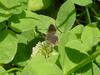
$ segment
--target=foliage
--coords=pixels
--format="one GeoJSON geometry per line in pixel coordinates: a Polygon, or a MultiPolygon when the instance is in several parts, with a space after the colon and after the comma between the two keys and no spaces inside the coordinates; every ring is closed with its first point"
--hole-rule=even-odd
{"type": "Polygon", "coordinates": [[[85,75],[100,75],[100,1],[98,0],[47,0],[0,0],[0,75],[80,75],[78,74],[85,75]],[[56,39],[57,43],[55,45],[51,42],[47,39],[55,41],[56,39]],[[49,27],[52,23],[55,26],[50,29],[49,28],[49,27]],[[58,36],[58,41],[57,39],[58,36]]]}

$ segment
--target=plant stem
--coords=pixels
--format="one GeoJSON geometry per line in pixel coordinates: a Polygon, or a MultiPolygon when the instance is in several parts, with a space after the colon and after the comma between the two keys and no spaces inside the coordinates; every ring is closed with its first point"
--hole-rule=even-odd
{"type": "Polygon", "coordinates": [[[16,70],[21,71],[19,68],[12,68],[8,70],[1,73],[0,75],[4,75],[5,74],[16,70]]]}
{"type": "Polygon", "coordinates": [[[86,11],[89,23],[90,24],[91,24],[91,20],[90,15],[88,8],[89,7],[86,7],[86,11]]]}
{"type": "Polygon", "coordinates": [[[100,65],[98,64],[96,60],[95,59],[94,64],[96,64],[96,66],[98,66],[100,70],[100,65]]]}
{"type": "Polygon", "coordinates": [[[92,12],[97,16],[98,16],[98,14],[93,7],[90,7],[92,12]]]}

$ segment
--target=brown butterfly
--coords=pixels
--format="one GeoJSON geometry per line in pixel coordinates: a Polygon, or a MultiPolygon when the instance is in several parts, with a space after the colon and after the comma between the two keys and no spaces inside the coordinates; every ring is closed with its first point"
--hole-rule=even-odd
{"type": "Polygon", "coordinates": [[[48,43],[56,44],[58,40],[58,37],[55,35],[56,31],[56,27],[52,24],[51,24],[48,29],[46,37],[46,41],[50,42],[48,43]]]}

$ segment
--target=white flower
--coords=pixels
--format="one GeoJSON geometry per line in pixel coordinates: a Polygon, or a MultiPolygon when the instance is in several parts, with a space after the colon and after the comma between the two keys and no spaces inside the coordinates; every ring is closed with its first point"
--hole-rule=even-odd
{"type": "Polygon", "coordinates": [[[32,48],[32,56],[38,53],[39,51],[42,47],[42,43],[40,42],[39,41],[37,45],[36,43],[36,46],[32,48]]]}
{"type": "Polygon", "coordinates": [[[46,41],[42,41],[44,42],[38,42],[35,47],[32,48],[32,52],[31,56],[38,54],[43,55],[46,57],[50,56],[49,55],[52,51],[52,45],[46,41]]]}

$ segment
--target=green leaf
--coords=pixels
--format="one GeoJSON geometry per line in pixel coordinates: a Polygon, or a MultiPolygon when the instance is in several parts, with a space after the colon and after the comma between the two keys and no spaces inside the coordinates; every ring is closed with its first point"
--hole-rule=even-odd
{"type": "Polygon", "coordinates": [[[28,19],[23,18],[25,19],[20,19],[20,22],[18,23],[13,23],[12,21],[11,25],[12,27],[11,26],[12,30],[14,26],[14,31],[16,29],[21,32],[28,31],[34,29],[36,25],[36,20],[30,18],[28,19]]]}
{"type": "Polygon", "coordinates": [[[100,68],[95,64],[93,64],[93,74],[95,75],[99,75],[100,73],[100,68]]]}
{"type": "Polygon", "coordinates": [[[92,75],[92,67],[93,69],[92,63],[90,63],[82,67],[76,71],[75,72],[76,75],[92,75]]]}
{"type": "Polygon", "coordinates": [[[59,58],[60,64],[62,68],[64,75],[67,71],[68,73],[69,68],[70,68],[72,67],[70,66],[68,57],[66,57],[65,46],[65,45],[68,41],[67,38],[69,34],[68,32],[65,33],[63,33],[61,39],[60,37],[60,41],[58,45],[58,49],[61,57],[59,58]],[[65,68],[70,67],[67,69],[66,70],[63,68],[67,67],[65,68]],[[68,65],[65,65],[66,64],[68,65]]]}
{"type": "MultiPolygon", "coordinates": [[[[97,59],[95,59],[99,67],[100,67],[100,55],[95,58],[97,59]]],[[[96,48],[96,51],[100,51],[100,44],[99,42],[96,48]]]]}
{"type": "Polygon", "coordinates": [[[24,9],[24,7],[22,6],[20,6],[15,8],[14,9],[8,10],[6,11],[10,12],[8,13],[12,15],[15,14],[20,14],[24,9]]]}
{"type": "Polygon", "coordinates": [[[97,20],[100,20],[100,17],[96,16],[97,20]]]}
{"type": "MultiPolygon", "coordinates": [[[[11,28],[15,30],[17,29],[18,31],[22,32],[34,29],[36,25],[38,28],[38,29],[45,31],[43,30],[46,30],[51,23],[54,23],[54,19],[51,18],[47,16],[41,15],[39,15],[30,11],[26,11],[25,14],[27,15],[23,18],[19,18],[18,21],[19,22],[12,22],[11,24],[11,28]]],[[[23,14],[23,13],[22,12],[22,14],[23,14]]],[[[13,19],[13,18],[12,17],[12,19],[13,19]]],[[[17,20],[17,19],[16,18],[16,20],[17,20]]]]}
{"type": "Polygon", "coordinates": [[[31,61],[29,63],[24,69],[25,70],[23,70],[21,75],[63,75],[62,71],[58,68],[60,67],[57,67],[57,65],[53,63],[51,63],[47,61],[46,60],[44,57],[40,56],[36,56],[32,57],[31,61]]]}
{"type": "Polygon", "coordinates": [[[6,11],[4,7],[0,6],[0,16],[5,16],[5,17],[9,15],[10,15],[8,11],[7,10],[6,11]]]}
{"type": "Polygon", "coordinates": [[[78,5],[83,6],[84,6],[88,5],[92,3],[92,0],[73,0],[71,1],[78,5]]]}
{"type": "Polygon", "coordinates": [[[28,31],[26,31],[22,33],[19,35],[18,36],[18,42],[17,51],[15,56],[11,63],[14,64],[20,65],[21,66],[25,66],[27,63],[30,57],[32,50],[33,45],[34,46],[36,42],[34,41],[36,41],[34,33],[34,31],[32,30],[28,31]]]}
{"type": "Polygon", "coordinates": [[[2,22],[8,20],[8,18],[11,16],[5,16],[7,17],[1,16],[0,17],[0,22],[2,22]]]}
{"type": "Polygon", "coordinates": [[[76,34],[79,35],[81,35],[82,31],[83,33],[84,27],[84,26],[80,24],[80,25],[75,26],[71,31],[76,34]]]}
{"type": "Polygon", "coordinates": [[[62,34],[61,39],[60,37],[59,43],[63,43],[61,44],[64,45],[68,42],[73,40],[77,40],[78,39],[76,35],[71,31],[69,31],[67,32],[62,34]]]}
{"type": "Polygon", "coordinates": [[[97,58],[96,56],[96,61],[100,67],[100,54],[97,58]]]}
{"type": "Polygon", "coordinates": [[[74,23],[76,18],[75,7],[71,0],[67,0],[60,8],[60,11],[59,9],[56,21],[56,24],[61,31],[67,31],[72,28],[72,27],[74,23]]]}
{"type": "MultiPolygon", "coordinates": [[[[58,48],[60,54],[60,59],[59,60],[60,60],[60,63],[63,70],[64,74],[66,74],[69,73],[71,69],[78,65],[78,63],[80,63],[81,60],[84,60],[87,56],[86,53],[84,53],[84,51],[83,52],[79,51],[79,49],[81,49],[77,44],[80,44],[80,42],[79,41],[74,42],[74,40],[79,40],[77,38],[70,37],[70,40],[68,41],[69,35],[71,35],[69,32],[63,33],[59,43],[58,48]],[[73,41],[73,43],[70,44],[76,44],[76,45],[72,46],[73,48],[66,47],[66,45],[69,42],[73,41]],[[71,40],[71,38],[73,39],[71,40]],[[75,50],[78,49],[78,50],[75,50]],[[77,42],[77,44],[76,43],[77,42]],[[73,48],[75,48],[73,49],[73,48]],[[76,48],[76,49],[75,49],[76,48]]],[[[83,47],[83,46],[80,46],[83,47]]],[[[71,45],[70,46],[71,47],[71,45]]],[[[72,32],[71,32],[72,33],[72,32]]]]}
{"type": "Polygon", "coordinates": [[[22,42],[20,41],[24,39],[20,37],[23,37],[27,39],[27,42],[33,41],[32,40],[36,37],[38,36],[36,35],[34,30],[28,30],[30,31],[26,31],[20,34],[19,37],[19,42],[22,43],[22,42]]]}
{"type": "Polygon", "coordinates": [[[2,0],[0,4],[0,16],[1,16],[1,21],[3,19],[7,20],[10,16],[14,14],[20,14],[25,9],[25,1],[20,1],[20,0],[14,1],[14,0],[10,0],[8,1],[8,0],[2,0]],[[12,6],[10,6],[10,8],[9,8],[9,5],[12,5],[12,6]],[[5,5],[2,4],[3,2],[5,5]],[[5,5],[8,5],[7,7],[5,5]],[[11,4],[8,4],[11,3],[11,4]],[[10,2],[10,1],[12,1],[10,2]],[[19,5],[19,4],[21,4],[19,5]],[[7,4],[6,4],[7,3],[7,4]]]}
{"type": "Polygon", "coordinates": [[[8,73],[6,73],[6,71],[1,65],[0,68],[0,75],[8,75],[8,73]]]}
{"type": "Polygon", "coordinates": [[[0,4],[1,2],[6,8],[10,8],[20,5],[19,0],[14,1],[16,0],[0,0],[0,4]]]}
{"type": "Polygon", "coordinates": [[[53,0],[29,0],[28,3],[28,9],[33,11],[37,11],[43,9],[45,9],[49,7],[52,1],[53,0]]]}
{"type": "Polygon", "coordinates": [[[73,41],[69,41],[67,44],[66,42],[66,47],[68,47],[79,51],[87,54],[86,51],[87,51],[84,44],[81,44],[83,43],[79,40],[71,40],[73,41]]]}
{"type": "Polygon", "coordinates": [[[2,22],[6,20],[8,20],[8,19],[11,15],[8,11],[4,10],[3,7],[0,6],[0,22],[2,22]]]}
{"type": "Polygon", "coordinates": [[[47,59],[49,62],[56,63],[59,55],[58,52],[53,51],[51,56],[47,59]]]}
{"type": "Polygon", "coordinates": [[[94,27],[92,23],[91,27],[90,25],[86,26],[82,34],[81,39],[84,45],[86,46],[87,50],[89,50],[95,45],[99,42],[99,36],[100,38],[99,30],[95,25],[94,27]]]}
{"type": "Polygon", "coordinates": [[[52,18],[48,16],[43,15],[39,15],[30,11],[25,11],[26,15],[26,17],[30,18],[28,17],[30,17],[37,21],[36,25],[38,28],[39,29],[43,32],[47,29],[49,28],[47,27],[51,24],[55,24],[55,20],[52,18]]]}
{"type": "Polygon", "coordinates": [[[1,22],[3,23],[0,23],[0,31],[5,28],[5,22],[1,22]]]}
{"type": "MultiPolygon", "coordinates": [[[[81,35],[84,29],[84,26],[83,25],[79,25],[75,27],[71,30],[70,31],[69,37],[71,35],[75,35],[68,38],[71,40],[71,39],[75,37],[73,36],[76,36],[78,40],[79,39],[81,38],[81,35]]],[[[75,40],[75,39],[74,38],[74,40],[75,40]]]]}
{"type": "Polygon", "coordinates": [[[69,30],[68,35],[65,40],[69,39],[68,40],[68,42],[73,40],[77,40],[78,38],[76,34],[71,31],[70,32],[69,30]]]}
{"type": "Polygon", "coordinates": [[[6,17],[10,16],[14,14],[19,14],[24,10],[22,6],[17,7],[10,9],[11,10],[5,9],[5,8],[0,6],[0,16],[6,17]]]}
{"type": "Polygon", "coordinates": [[[17,49],[17,42],[18,42],[15,36],[15,34],[10,31],[6,30],[4,30],[0,32],[0,63],[7,63],[13,60],[14,57],[16,53],[17,49]]]}
{"type": "MultiPolygon", "coordinates": [[[[92,55],[89,56],[84,56],[83,54],[82,57],[81,57],[78,55],[82,60],[75,66],[72,69],[70,69],[70,71],[66,73],[66,75],[68,74],[69,75],[74,72],[81,69],[79,69],[85,66],[93,61],[97,56],[100,55],[100,51],[96,51],[96,52],[94,52],[92,55]],[[85,59],[83,59],[84,57],[85,59]]],[[[73,55],[75,52],[73,52],[73,55]]],[[[81,70],[82,72],[83,70],[81,70]]],[[[74,57],[75,57],[75,56],[74,57]]],[[[75,58],[74,58],[75,59],[75,58]]],[[[91,65],[90,65],[91,66],[91,65]]],[[[84,69],[84,68],[83,69],[84,69]]],[[[89,68],[88,68],[89,69],[89,68]]],[[[93,70],[93,69],[92,69],[93,70]]]]}
{"type": "MultiPolygon", "coordinates": [[[[23,5],[17,6],[13,8],[7,9],[9,8],[7,8],[1,4],[0,7],[0,22],[2,22],[9,19],[13,14],[19,14],[24,10],[23,5]]],[[[2,0],[2,1],[3,1],[4,0],[2,0]]]]}

